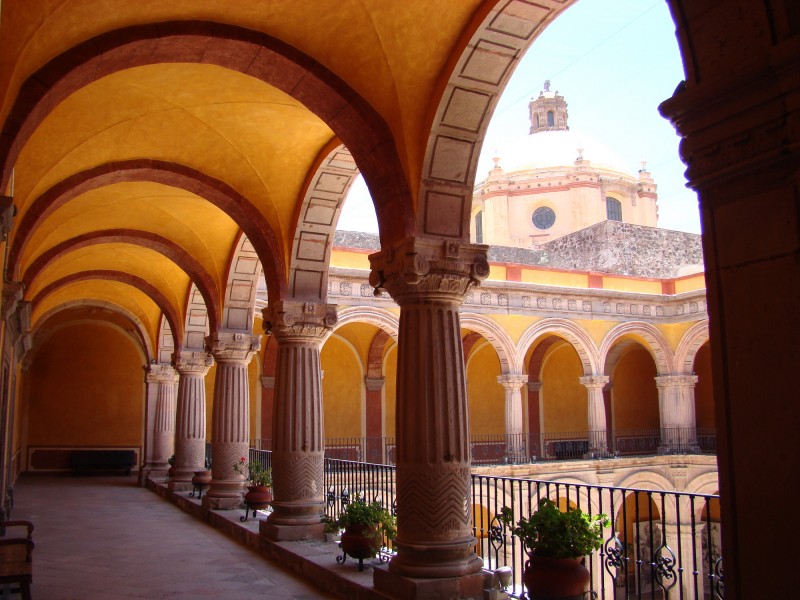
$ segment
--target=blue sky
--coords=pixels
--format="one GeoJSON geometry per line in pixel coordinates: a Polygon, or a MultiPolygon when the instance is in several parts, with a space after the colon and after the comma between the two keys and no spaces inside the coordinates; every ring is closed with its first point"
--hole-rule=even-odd
{"type": "MultiPolygon", "coordinates": [[[[542,91],[545,79],[568,101],[570,130],[603,142],[623,159],[631,173],[635,173],[644,159],[658,186],[659,227],[700,234],[697,194],[685,187],[684,166],[678,155],[679,139],[671,124],[658,114],[657,105],[671,96],[684,74],[675,34],[675,28],[664,0],[580,0],[559,17],[539,36],[522,59],[498,104],[486,135],[477,172],[477,180],[483,179],[491,166],[491,157],[504,141],[524,135],[528,129],[528,102],[542,91]]],[[[340,229],[377,232],[377,224],[366,186],[359,177],[346,201],[339,224],[340,229]]]]}

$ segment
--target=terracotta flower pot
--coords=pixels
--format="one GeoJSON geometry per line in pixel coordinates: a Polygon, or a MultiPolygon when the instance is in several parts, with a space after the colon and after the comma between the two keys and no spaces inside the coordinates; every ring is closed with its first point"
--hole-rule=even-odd
{"type": "Polygon", "coordinates": [[[534,554],[530,554],[523,573],[523,581],[528,591],[528,597],[532,600],[539,598],[555,599],[581,597],[587,591],[590,579],[590,573],[583,563],[583,558],[557,558],[541,557],[534,554]]]}
{"type": "Polygon", "coordinates": [[[194,475],[191,480],[192,484],[196,487],[201,490],[207,489],[210,484],[212,477],[211,472],[207,470],[194,471],[194,475]]]}
{"type": "Polygon", "coordinates": [[[351,557],[361,559],[374,557],[378,552],[382,545],[382,536],[377,527],[378,526],[356,525],[349,525],[341,535],[341,547],[344,552],[351,557]]]}
{"type": "Polygon", "coordinates": [[[272,503],[272,498],[271,487],[267,486],[262,486],[248,485],[248,491],[245,495],[244,499],[249,508],[255,510],[261,510],[266,508],[272,503]]]}

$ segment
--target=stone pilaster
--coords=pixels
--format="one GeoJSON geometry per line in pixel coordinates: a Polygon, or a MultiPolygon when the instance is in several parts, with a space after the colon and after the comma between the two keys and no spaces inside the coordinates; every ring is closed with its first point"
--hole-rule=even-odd
{"type": "Polygon", "coordinates": [[[234,471],[233,466],[242,457],[248,457],[249,439],[249,394],[248,365],[252,357],[260,349],[260,336],[242,332],[225,331],[206,337],[207,350],[217,362],[212,417],[212,481],[209,489],[203,500],[203,508],[222,509],[238,508],[241,503],[243,487],[243,477],[234,471]]]}
{"type": "Polygon", "coordinates": [[[388,575],[422,578],[456,578],[480,572],[482,562],[472,551],[476,541],[472,533],[468,410],[459,308],[468,290],[487,276],[486,246],[434,239],[412,238],[370,257],[372,269],[369,282],[377,289],[385,288],[400,306],[397,385],[397,501],[398,535],[395,545],[397,552],[387,570],[375,574],[376,587],[387,590],[393,585],[388,575]]]}
{"type": "Polygon", "coordinates": [[[170,490],[187,489],[195,471],[205,469],[206,417],[206,396],[204,379],[213,363],[213,359],[207,352],[181,351],[174,354],[173,359],[175,368],[179,375],[175,444],[175,464],[174,474],[170,481],[170,490]]]}
{"type": "Polygon", "coordinates": [[[525,452],[521,388],[528,382],[528,376],[521,374],[505,374],[497,377],[497,382],[503,386],[505,394],[505,431],[507,443],[506,458],[508,462],[515,463],[522,462],[525,457],[525,452]]]}
{"type": "Polygon", "coordinates": [[[320,357],[320,347],[337,320],[335,306],[285,301],[272,304],[262,311],[265,331],[275,336],[278,343],[275,389],[273,450],[272,456],[273,474],[273,511],[260,530],[267,537],[275,540],[323,538],[323,530],[320,519],[324,511],[324,489],[323,480],[324,452],[320,357]]]}
{"type": "Polygon", "coordinates": [[[166,364],[152,364],[147,367],[146,379],[148,384],[153,384],[157,386],[156,396],[155,419],[153,426],[153,448],[152,457],[147,469],[151,472],[166,473],[169,467],[168,458],[174,453],[175,435],[175,386],[177,379],[177,374],[171,366],[166,364]]]}
{"type": "Polygon", "coordinates": [[[699,446],[697,442],[695,412],[694,389],[699,377],[692,375],[671,375],[669,376],[659,376],[655,378],[658,391],[661,432],[661,444],[658,452],[662,454],[687,453],[699,453],[699,446]]]}
{"type": "Polygon", "coordinates": [[[586,387],[588,392],[588,417],[589,457],[594,458],[608,456],[607,437],[607,425],[603,389],[611,379],[607,376],[592,375],[579,378],[580,383],[586,387]]]}

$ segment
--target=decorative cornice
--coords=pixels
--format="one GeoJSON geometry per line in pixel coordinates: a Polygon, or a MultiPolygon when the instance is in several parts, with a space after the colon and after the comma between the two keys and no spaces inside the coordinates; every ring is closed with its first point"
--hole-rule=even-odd
{"type": "Polygon", "coordinates": [[[655,377],[656,386],[660,388],[675,387],[694,387],[700,378],[696,375],[688,375],[673,375],[659,376],[655,377]]]}
{"type": "Polygon", "coordinates": [[[146,377],[145,379],[147,383],[168,384],[174,384],[178,379],[178,375],[174,368],[171,365],[162,363],[157,363],[146,366],[146,377]]]}
{"type": "Polygon", "coordinates": [[[242,332],[220,331],[206,337],[206,351],[210,353],[217,362],[249,362],[253,354],[259,351],[260,347],[260,336],[242,332]]]}
{"type": "Polygon", "coordinates": [[[295,339],[301,341],[316,340],[323,341],[332,331],[337,321],[336,305],[291,301],[281,301],[269,305],[262,310],[263,324],[265,333],[275,335],[280,343],[295,339]]]}
{"type": "Polygon", "coordinates": [[[468,290],[486,278],[490,272],[487,257],[488,246],[449,240],[416,237],[407,239],[385,251],[370,255],[371,271],[369,281],[377,294],[384,288],[401,306],[406,299],[413,301],[418,299],[420,295],[461,303],[468,290]]]}
{"type": "Polygon", "coordinates": [[[173,365],[179,374],[205,376],[214,363],[213,357],[206,352],[182,350],[173,354],[173,365]]]}
{"type": "Polygon", "coordinates": [[[596,375],[592,375],[588,376],[584,376],[579,378],[580,383],[589,389],[602,389],[608,384],[610,380],[610,376],[596,375]]]}
{"type": "Polygon", "coordinates": [[[385,378],[381,377],[376,378],[370,377],[366,377],[364,378],[366,389],[369,391],[380,391],[383,387],[385,383],[385,378]]]}
{"type": "Polygon", "coordinates": [[[497,377],[497,381],[506,389],[512,391],[519,389],[528,382],[528,375],[524,374],[504,374],[497,377]]]}

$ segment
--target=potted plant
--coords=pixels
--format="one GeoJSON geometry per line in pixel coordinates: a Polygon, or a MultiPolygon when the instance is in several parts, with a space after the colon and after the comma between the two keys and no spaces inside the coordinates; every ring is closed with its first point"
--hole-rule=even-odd
{"type": "Polygon", "coordinates": [[[363,559],[374,557],[384,544],[384,537],[390,542],[396,537],[396,518],[378,502],[367,503],[362,497],[356,496],[353,502],[345,505],[339,517],[335,522],[339,528],[344,530],[341,536],[341,547],[344,554],[359,559],[359,570],[363,570],[363,559]]]}
{"type": "Polygon", "coordinates": [[[272,479],[271,469],[256,461],[247,461],[245,457],[241,457],[233,466],[234,471],[243,476],[249,481],[248,490],[244,497],[246,508],[246,512],[242,520],[246,520],[249,510],[252,509],[254,518],[256,510],[266,509],[272,501],[272,495],[271,491],[272,479]]]}
{"type": "Polygon", "coordinates": [[[175,454],[173,454],[167,459],[168,465],[169,463],[168,474],[168,479],[172,479],[174,477],[175,471],[175,464],[176,460],[175,458],[175,454]]]}
{"type": "Polygon", "coordinates": [[[326,537],[326,541],[339,541],[341,536],[341,529],[337,520],[326,514],[322,517],[321,521],[324,527],[324,532],[326,537]]]}
{"type": "Polygon", "coordinates": [[[507,526],[512,527],[512,533],[521,540],[529,557],[523,573],[523,581],[532,600],[542,597],[551,599],[581,597],[586,592],[590,577],[589,570],[583,565],[585,556],[602,547],[603,527],[608,526],[609,520],[606,514],[591,516],[576,508],[562,512],[553,501],[545,498],[539,501],[538,510],[528,518],[522,517],[514,523],[513,510],[505,506],[497,518],[507,526]]]}

